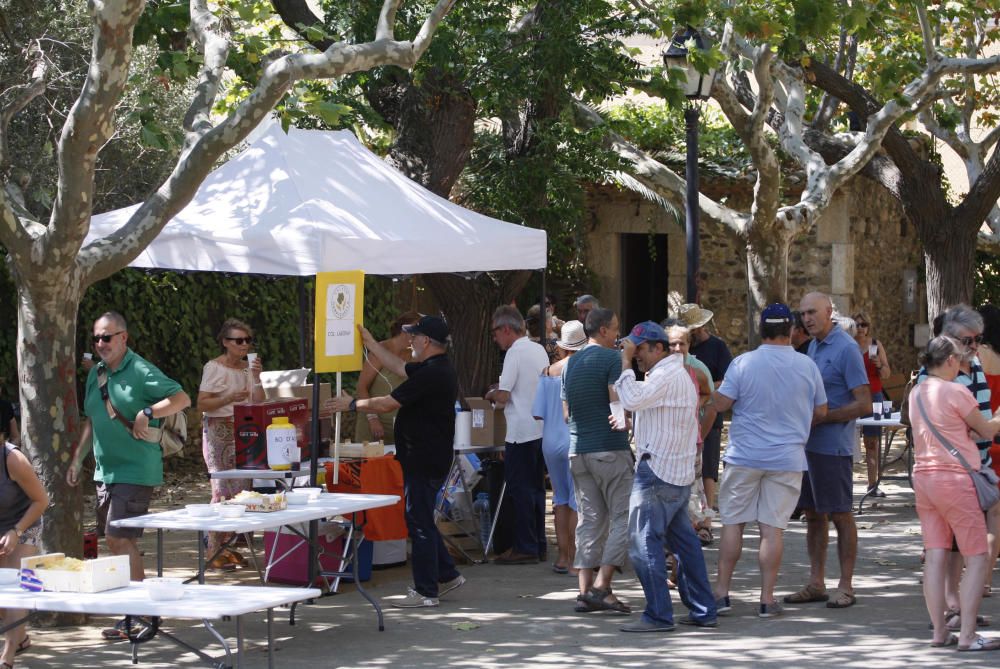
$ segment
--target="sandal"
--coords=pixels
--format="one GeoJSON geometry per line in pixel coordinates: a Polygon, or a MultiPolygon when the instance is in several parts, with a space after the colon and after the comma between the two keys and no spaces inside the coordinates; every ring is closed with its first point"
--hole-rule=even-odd
{"type": "Polygon", "coordinates": [[[577,595],[574,611],[578,613],[587,613],[602,610],[601,606],[596,606],[591,604],[584,599],[584,594],[577,595]]]}
{"type": "Polygon", "coordinates": [[[600,610],[609,610],[624,614],[631,614],[631,609],[628,605],[621,601],[612,593],[611,589],[604,590],[592,587],[580,597],[583,601],[592,606],[596,607],[600,610]],[[610,596],[611,601],[607,601],[610,596]]]}
{"type": "Polygon", "coordinates": [[[226,547],[221,554],[229,563],[239,567],[244,567],[248,564],[246,558],[236,551],[226,547]]]}
{"type": "Polygon", "coordinates": [[[809,584],[797,592],[786,596],[782,599],[786,603],[790,603],[795,604],[817,602],[824,602],[829,600],[829,596],[826,592],[811,584],[809,584]]]}
{"type": "Polygon", "coordinates": [[[961,652],[978,651],[989,651],[1000,650],[1000,640],[994,639],[987,639],[978,635],[973,642],[967,646],[958,645],[956,649],[961,652]]]}
{"type": "Polygon", "coordinates": [[[949,634],[947,638],[942,642],[931,642],[929,647],[935,648],[948,647],[953,646],[957,646],[959,640],[957,635],[953,634],[949,634]]]}
{"type": "MultiPolygon", "coordinates": [[[[959,631],[961,627],[960,611],[952,610],[945,611],[945,622],[946,628],[950,631],[959,631]]],[[[988,626],[992,623],[990,619],[982,615],[977,615],[976,620],[977,627],[983,627],[988,626]]]]}
{"type": "Polygon", "coordinates": [[[568,574],[569,568],[565,566],[557,564],[552,564],[552,570],[554,573],[563,575],[568,574]]]}
{"type": "Polygon", "coordinates": [[[31,647],[31,641],[30,636],[26,635],[23,641],[16,647],[15,651],[15,655],[18,655],[30,649],[31,647]]]}
{"type": "Polygon", "coordinates": [[[236,565],[234,564],[227,558],[225,554],[220,554],[208,563],[207,567],[207,571],[220,572],[231,572],[236,570],[236,565]]]}
{"type": "Polygon", "coordinates": [[[697,535],[702,546],[708,546],[712,544],[714,537],[711,529],[706,527],[702,527],[697,529],[697,535]]]}
{"type": "Polygon", "coordinates": [[[839,589],[833,590],[833,595],[826,604],[826,608],[833,608],[837,609],[842,608],[847,608],[854,605],[856,602],[856,596],[852,593],[839,589]]]}

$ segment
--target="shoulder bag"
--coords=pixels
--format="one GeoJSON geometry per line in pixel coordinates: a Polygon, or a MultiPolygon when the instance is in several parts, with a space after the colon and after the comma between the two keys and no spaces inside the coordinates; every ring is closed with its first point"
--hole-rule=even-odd
{"type": "MultiPolygon", "coordinates": [[[[186,414],[183,410],[161,419],[159,427],[150,426],[148,441],[159,444],[164,458],[182,454],[187,438],[187,421],[186,414]]],[[[118,420],[131,434],[135,423],[125,418],[116,410],[111,401],[107,387],[107,374],[103,363],[98,366],[97,371],[101,396],[105,403],[110,418],[118,420]]]]}
{"type": "Polygon", "coordinates": [[[923,404],[921,393],[917,392],[913,396],[921,416],[928,427],[937,439],[962,465],[970,475],[982,510],[986,512],[1000,501],[1000,489],[997,484],[1000,479],[991,467],[982,467],[978,470],[973,470],[961,454],[937,429],[929,420],[923,404]]]}

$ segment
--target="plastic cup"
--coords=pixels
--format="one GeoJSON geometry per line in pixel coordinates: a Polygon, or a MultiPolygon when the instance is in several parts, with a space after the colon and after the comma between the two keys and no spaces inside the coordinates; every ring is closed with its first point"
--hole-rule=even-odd
{"type": "Polygon", "coordinates": [[[254,352],[252,352],[247,354],[247,360],[250,367],[252,367],[255,361],[257,360],[258,354],[254,352]]]}
{"type": "Polygon", "coordinates": [[[868,349],[869,359],[874,361],[878,356],[878,348],[877,344],[871,344],[868,349]]]}
{"type": "Polygon", "coordinates": [[[624,430],[626,425],[624,408],[621,402],[616,401],[608,404],[615,423],[615,429],[624,430]]]}
{"type": "Polygon", "coordinates": [[[882,403],[882,414],[885,419],[890,419],[892,412],[892,404],[891,400],[883,400],[882,403]]]}
{"type": "Polygon", "coordinates": [[[93,354],[89,352],[85,352],[84,354],[83,352],[83,359],[88,360],[92,360],[93,358],[93,354]]]}
{"type": "Polygon", "coordinates": [[[872,402],[873,411],[872,412],[874,420],[880,420],[882,413],[882,402],[872,402]]]}

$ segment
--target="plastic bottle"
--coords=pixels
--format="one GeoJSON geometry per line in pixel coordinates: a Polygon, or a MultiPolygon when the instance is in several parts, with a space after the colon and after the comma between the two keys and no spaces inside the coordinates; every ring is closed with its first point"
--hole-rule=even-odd
{"type": "Polygon", "coordinates": [[[290,423],[288,417],[280,416],[273,419],[271,424],[266,428],[267,458],[270,469],[277,470],[291,470],[293,462],[300,462],[300,453],[297,443],[296,427],[290,423]]]}
{"type": "Polygon", "coordinates": [[[481,492],[476,497],[473,508],[479,522],[480,539],[484,550],[489,540],[492,518],[490,508],[489,496],[487,492],[481,492]]]}

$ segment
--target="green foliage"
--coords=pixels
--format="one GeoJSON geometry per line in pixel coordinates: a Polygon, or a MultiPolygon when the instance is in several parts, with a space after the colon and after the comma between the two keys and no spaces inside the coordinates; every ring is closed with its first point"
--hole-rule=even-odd
{"type": "Polygon", "coordinates": [[[1000,257],[987,252],[977,251],[974,275],[973,304],[978,305],[989,303],[1000,306],[1000,257]]]}

